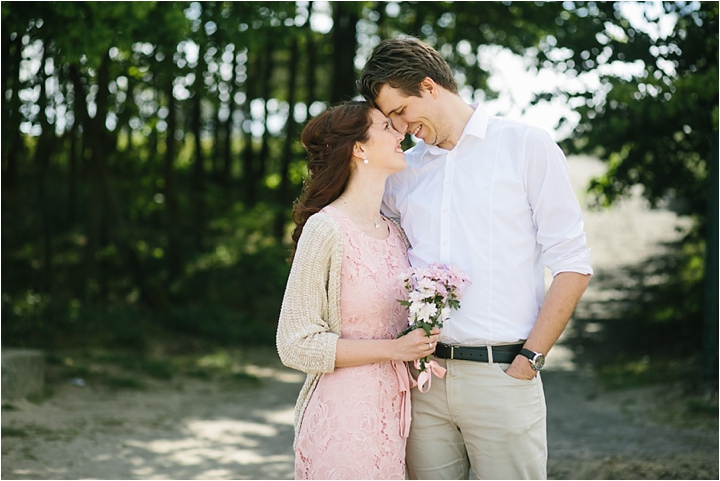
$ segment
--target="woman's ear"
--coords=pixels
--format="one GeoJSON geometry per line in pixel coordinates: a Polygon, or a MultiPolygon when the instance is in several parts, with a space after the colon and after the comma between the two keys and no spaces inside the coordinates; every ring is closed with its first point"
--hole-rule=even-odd
{"type": "Polygon", "coordinates": [[[362,145],[358,142],[357,141],[354,145],[353,150],[353,156],[354,156],[360,159],[364,159],[366,154],[364,149],[362,145]]]}

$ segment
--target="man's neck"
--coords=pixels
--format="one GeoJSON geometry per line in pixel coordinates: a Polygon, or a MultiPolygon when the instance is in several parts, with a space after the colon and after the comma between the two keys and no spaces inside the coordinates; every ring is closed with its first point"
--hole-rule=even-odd
{"type": "Polygon", "coordinates": [[[474,113],[474,109],[466,103],[456,94],[452,94],[447,96],[447,101],[450,104],[446,110],[450,134],[447,140],[438,144],[438,147],[448,150],[452,150],[458,143],[470,119],[474,113]]]}

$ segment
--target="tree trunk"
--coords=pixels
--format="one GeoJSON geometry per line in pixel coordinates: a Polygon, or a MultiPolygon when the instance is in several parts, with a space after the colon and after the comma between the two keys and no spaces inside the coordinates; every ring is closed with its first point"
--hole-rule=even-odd
{"type": "Polygon", "coordinates": [[[210,178],[215,182],[220,182],[221,168],[224,156],[222,150],[224,146],[224,122],[221,121],[220,116],[222,109],[222,103],[218,102],[218,107],[215,112],[214,121],[214,126],[210,127],[210,129],[213,133],[214,137],[211,148],[210,169],[211,167],[210,178]]]}
{"type": "MultiPolygon", "coordinates": [[[[317,57],[317,51],[314,40],[314,33],[311,27],[310,19],[308,19],[305,26],[306,38],[306,54],[307,52],[306,73],[307,96],[306,100],[307,114],[308,119],[310,116],[310,107],[317,99],[317,68],[318,64],[317,57]]],[[[312,14],[313,2],[309,2],[308,8],[309,18],[312,14]]]]}
{"type": "Polygon", "coordinates": [[[245,100],[242,108],[243,120],[242,126],[243,138],[242,163],[242,184],[244,188],[244,193],[243,198],[249,207],[253,207],[258,201],[257,190],[257,184],[258,180],[255,177],[256,168],[255,166],[256,162],[252,131],[252,123],[251,100],[256,97],[256,78],[255,73],[259,66],[259,56],[254,54],[248,48],[245,87],[245,100]]]}
{"type": "Polygon", "coordinates": [[[110,139],[106,132],[105,124],[108,108],[110,58],[106,55],[97,71],[96,115],[93,119],[89,119],[85,97],[85,93],[79,71],[75,65],[71,66],[70,72],[76,94],[77,105],[81,107],[76,113],[76,119],[81,120],[85,141],[90,152],[89,165],[89,179],[88,219],[85,267],[85,293],[86,301],[95,301],[97,297],[96,293],[102,294],[106,289],[103,270],[98,258],[98,252],[103,243],[112,240],[116,246],[123,263],[141,294],[142,301],[151,308],[164,309],[169,305],[162,290],[151,281],[144,268],[139,256],[133,247],[131,232],[133,227],[124,220],[121,203],[115,193],[107,171],[107,160],[105,155],[110,139]]]}
{"type": "Polygon", "coordinates": [[[97,256],[100,246],[101,226],[103,214],[103,206],[101,182],[102,163],[104,159],[99,154],[99,142],[97,137],[103,135],[97,131],[88,114],[86,98],[86,91],[83,85],[79,65],[71,65],[69,71],[74,90],[74,120],[83,126],[83,152],[86,147],[91,151],[87,167],[89,186],[89,198],[87,203],[88,213],[87,219],[84,267],[85,301],[91,301],[95,299],[93,294],[97,287],[99,275],[99,268],[97,256]]]}
{"type": "Polygon", "coordinates": [[[280,207],[277,211],[275,222],[275,236],[279,241],[283,240],[288,209],[284,208],[286,204],[289,206],[291,198],[289,191],[290,186],[289,175],[289,167],[293,157],[292,147],[297,140],[295,130],[294,108],[296,101],[298,60],[299,62],[298,48],[298,40],[297,36],[292,36],[290,48],[290,57],[288,67],[288,100],[289,108],[288,117],[285,126],[285,136],[280,168],[280,177],[281,181],[277,194],[277,201],[280,207]]]}
{"type": "Polygon", "coordinates": [[[232,164],[232,137],[233,117],[235,110],[235,100],[236,84],[237,52],[233,50],[233,58],[231,64],[232,73],[229,86],[228,117],[224,124],[224,131],[225,133],[223,151],[223,162],[221,176],[222,184],[227,187],[231,186],[232,164]]]}
{"type": "Polygon", "coordinates": [[[148,274],[140,257],[134,247],[133,224],[126,221],[122,211],[122,206],[115,192],[114,187],[106,175],[101,178],[101,188],[105,195],[107,207],[106,211],[109,219],[108,225],[111,231],[112,239],[116,247],[124,266],[140,293],[140,299],[145,305],[154,310],[161,311],[167,311],[170,307],[170,303],[163,289],[148,274]]]}
{"type": "Polygon", "coordinates": [[[359,19],[356,2],[332,2],[334,24],[332,32],[333,56],[332,54],[334,68],[331,97],[331,104],[352,99],[357,93],[355,85],[356,77],[354,65],[354,59],[356,51],[356,25],[359,19]]]}
{"type": "MultiPolygon", "coordinates": [[[[79,166],[78,151],[78,146],[83,144],[77,141],[80,134],[79,126],[80,122],[80,117],[75,117],[69,131],[63,136],[68,140],[63,142],[63,146],[67,146],[68,179],[67,180],[67,202],[65,216],[66,222],[71,228],[74,227],[77,220],[78,164],[79,166]]],[[[73,104],[68,103],[68,107],[74,112],[78,111],[78,104],[77,96],[72,95],[72,78],[61,72],[63,89],[65,97],[68,101],[74,96],[73,104]]]]}
{"type": "Polygon", "coordinates": [[[0,57],[0,63],[2,67],[2,71],[0,73],[0,87],[3,93],[2,100],[2,108],[3,106],[2,116],[3,124],[7,119],[8,102],[4,94],[8,88],[8,81],[9,77],[12,73],[13,68],[11,55],[18,37],[17,34],[14,40],[5,31],[1,38],[2,59],[0,57]]]}
{"type": "Polygon", "coordinates": [[[179,208],[176,187],[176,175],[174,163],[176,155],[176,147],[175,132],[177,128],[177,121],[176,102],[173,93],[173,86],[174,76],[172,72],[172,58],[169,54],[167,57],[169,65],[164,66],[167,77],[165,84],[165,94],[168,109],[166,143],[164,163],[164,188],[166,223],[168,240],[167,249],[167,262],[168,274],[172,280],[183,274],[184,264],[182,257],[179,208]]]}
{"type": "Polygon", "coordinates": [[[79,134],[78,123],[78,119],[76,118],[69,133],[70,139],[68,150],[68,182],[67,205],[67,221],[70,226],[74,226],[76,221],[77,199],[78,171],[78,138],[79,134]]]}
{"type": "Polygon", "coordinates": [[[712,138],[708,164],[709,200],[708,205],[705,262],[705,284],[704,319],[702,349],[702,378],[704,390],[709,393],[717,390],[718,382],[718,285],[718,196],[718,137],[716,131],[712,138]]]}
{"type": "MultiPolygon", "coordinates": [[[[244,190],[244,198],[248,206],[253,206],[258,202],[257,189],[257,179],[254,178],[254,166],[256,162],[253,141],[252,129],[248,126],[244,131],[244,138],[242,155],[243,167],[242,171],[244,190]]],[[[251,122],[250,110],[249,106],[245,109],[243,109],[245,122],[251,122]]],[[[247,104],[250,101],[246,100],[247,104]]]]}
{"type": "Polygon", "coordinates": [[[193,192],[195,212],[194,225],[194,242],[197,248],[201,248],[203,244],[205,221],[205,161],[203,153],[201,140],[202,126],[201,112],[203,92],[204,91],[203,76],[205,71],[204,50],[203,45],[199,45],[198,61],[195,72],[194,95],[192,111],[191,127],[194,137],[194,147],[193,192]]]}
{"type": "MultiPolygon", "coordinates": [[[[258,171],[256,172],[255,181],[260,182],[264,176],[272,173],[272,166],[270,160],[270,135],[268,127],[269,116],[267,106],[268,102],[272,95],[271,84],[270,80],[274,69],[274,61],[273,57],[274,51],[274,42],[272,38],[266,38],[266,48],[265,61],[262,79],[263,88],[261,93],[265,106],[264,126],[261,149],[259,159],[258,171]]],[[[268,37],[271,35],[268,32],[268,37]]]]}
{"type": "Polygon", "coordinates": [[[45,67],[47,59],[47,46],[44,46],[38,76],[40,91],[37,104],[39,108],[39,119],[42,132],[38,140],[34,155],[34,163],[36,171],[36,176],[39,212],[40,210],[41,232],[40,241],[42,246],[44,277],[42,286],[45,293],[51,293],[53,284],[52,229],[46,187],[46,181],[50,158],[55,142],[54,130],[47,117],[47,100],[45,67]]]}
{"type": "Polygon", "coordinates": [[[106,52],[97,71],[97,93],[95,97],[96,109],[95,117],[89,120],[88,139],[91,151],[90,158],[90,204],[98,204],[90,207],[90,223],[88,243],[90,249],[88,253],[92,274],[89,278],[95,280],[103,298],[107,291],[106,276],[98,257],[98,253],[108,240],[107,231],[108,223],[105,196],[105,191],[107,172],[107,157],[105,153],[109,151],[108,138],[105,125],[108,111],[109,83],[109,76],[110,59],[106,52]]]}
{"type": "Polygon", "coordinates": [[[3,58],[3,64],[8,57],[12,79],[10,84],[11,92],[11,98],[5,102],[5,93],[8,87],[7,80],[8,73],[3,72],[3,120],[8,120],[2,122],[3,136],[2,148],[3,156],[2,186],[12,191],[17,187],[18,167],[18,159],[23,150],[23,145],[20,132],[21,114],[20,110],[21,102],[19,95],[21,89],[20,80],[20,66],[22,58],[22,47],[21,36],[17,35],[14,40],[7,40],[3,36],[3,51],[9,55],[3,58]]]}

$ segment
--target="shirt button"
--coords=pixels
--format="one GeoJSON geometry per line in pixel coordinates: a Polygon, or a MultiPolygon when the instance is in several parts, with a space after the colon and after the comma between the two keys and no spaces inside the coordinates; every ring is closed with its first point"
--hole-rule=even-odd
{"type": "Polygon", "coordinates": [[[447,207],[446,209],[445,207],[442,211],[443,213],[447,213],[448,211],[447,207]]]}
{"type": "Polygon", "coordinates": [[[448,240],[443,240],[443,245],[447,245],[448,244],[448,240]]]}

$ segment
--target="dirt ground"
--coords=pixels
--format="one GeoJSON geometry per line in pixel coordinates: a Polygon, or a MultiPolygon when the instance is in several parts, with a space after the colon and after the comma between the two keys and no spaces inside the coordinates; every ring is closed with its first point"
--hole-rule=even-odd
{"type": "MultiPolygon", "coordinates": [[[[259,349],[253,351],[245,371],[262,378],[261,386],[229,387],[222,384],[190,379],[156,383],[143,391],[118,390],[89,386],[59,385],[51,398],[37,404],[26,401],[12,403],[13,409],[2,412],[2,479],[293,479],[292,426],[293,404],[303,377],[279,365],[272,351],[259,349]]],[[[677,422],[657,421],[679,405],[673,393],[652,388],[602,392],[589,374],[552,368],[543,375],[548,403],[549,479],[718,479],[718,424],[682,426],[677,422]]]]}
{"type": "MultiPolygon", "coordinates": [[[[20,401],[2,402],[2,479],[293,479],[293,406],[304,376],[281,366],[272,349],[253,348],[244,352],[243,371],[261,379],[260,385],[219,383],[189,378],[161,381],[147,380],[147,390],[112,389],[94,385],[77,386],[68,381],[53,385],[54,395],[40,402],[20,401]]],[[[550,353],[543,377],[548,404],[549,479],[718,479],[718,422],[693,422],[679,415],[684,406],[678,387],[668,386],[606,391],[594,380],[593,373],[577,370],[567,350],[560,344],[550,353]]],[[[585,213],[586,227],[596,269],[616,269],[656,253],[658,242],[673,239],[676,219],[669,211],[648,211],[640,200],[633,198],[610,211],[585,213]]],[[[570,160],[571,175],[579,195],[586,178],[603,171],[599,162],[583,158],[570,160]]],[[[598,299],[608,294],[592,284],[585,298],[598,299]]]]}

